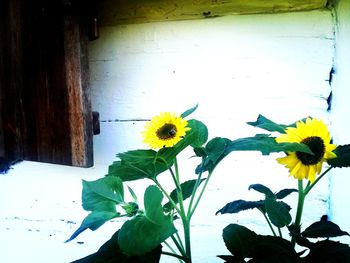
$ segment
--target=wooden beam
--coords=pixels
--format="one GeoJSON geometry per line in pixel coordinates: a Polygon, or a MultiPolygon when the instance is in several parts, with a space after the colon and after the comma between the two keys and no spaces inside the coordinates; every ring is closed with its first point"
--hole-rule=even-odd
{"type": "Polygon", "coordinates": [[[207,18],[238,14],[251,14],[272,13],[311,10],[325,8],[327,4],[327,0],[161,0],[163,1],[155,0],[99,0],[98,4],[100,21],[100,25],[104,26],[108,26],[120,24],[141,23],[163,21],[183,20],[207,18]]]}

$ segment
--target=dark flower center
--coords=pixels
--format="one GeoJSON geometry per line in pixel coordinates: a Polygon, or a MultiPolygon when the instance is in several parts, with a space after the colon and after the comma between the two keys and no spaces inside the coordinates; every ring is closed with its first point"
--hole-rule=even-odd
{"type": "Polygon", "coordinates": [[[321,137],[315,136],[310,136],[312,137],[308,137],[301,141],[301,143],[306,144],[314,154],[314,155],[302,152],[296,152],[297,158],[305,165],[314,165],[321,161],[325,153],[325,147],[324,142],[321,137]]]}
{"type": "Polygon", "coordinates": [[[176,136],[177,130],[176,126],[173,124],[166,123],[156,131],[157,137],[162,140],[166,140],[174,138],[176,136]]]}

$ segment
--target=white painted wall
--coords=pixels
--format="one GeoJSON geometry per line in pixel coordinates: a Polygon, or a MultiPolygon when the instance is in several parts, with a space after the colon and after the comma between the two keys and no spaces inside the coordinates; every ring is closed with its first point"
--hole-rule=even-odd
{"type": "MultiPolygon", "coordinates": [[[[120,222],[116,221],[108,223],[95,232],[87,231],[69,244],[63,243],[79,225],[86,214],[80,206],[81,179],[92,180],[103,176],[118,152],[144,147],[140,134],[146,120],[162,111],[172,111],[180,113],[199,102],[199,107],[193,116],[207,124],[210,137],[223,136],[231,139],[252,135],[259,131],[249,127],[244,122],[254,121],[259,113],[281,123],[289,123],[308,115],[320,117],[331,123],[326,100],[331,90],[327,80],[334,60],[334,29],[331,11],[325,10],[319,11],[263,15],[231,16],[213,19],[114,26],[101,28],[100,38],[89,45],[93,109],[101,113],[101,134],[94,138],[95,167],[84,169],[28,162],[21,163],[6,176],[0,176],[0,262],[19,262],[25,259],[31,262],[68,262],[93,252],[119,228],[120,222]],[[16,253],[19,246],[24,253],[16,253]]],[[[222,228],[231,222],[246,223],[255,231],[267,231],[261,217],[257,212],[245,213],[233,216],[214,216],[216,211],[228,202],[240,198],[253,200],[260,197],[247,190],[251,183],[263,183],[274,189],[296,187],[296,181],[287,176],[287,171],[273,160],[278,156],[264,157],[257,153],[234,153],[217,169],[202,203],[193,221],[193,249],[195,262],[221,262],[215,255],[227,253],[221,238],[222,228]]],[[[327,211],[328,181],[324,179],[307,201],[304,216],[306,223],[316,220],[327,211]]],[[[186,173],[186,178],[193,177],[193,163],[183,165],[192,153],[186,152],[181,160],[180,169],[186,173]]],[[[141,195],[145,186],[144,182],[130,184],[141,195]]],[[[163,182],[168,183],[167,175],[161,175],[163,182]]],[[[170,262],[168,258],[164,258],[163,262],[170,262]]]]}
{"type": "MultiPolygon", "coordinates": [[[[338,23],[336,30],[336,57],[335,79],[333,91],[334,95],[332,115],[332,126],[335,144],[349,144],[350,138],[350,130],[349,119],[350,109],[349,105],[350,91],[350,0],[344,0],[339,2],[336,12],[338,23]]],[[[350,231],[350,214],[347,209],[350,198],[350,193],[348,187],[350,185],[349,168],[347,169],[339,169],[333,172],[331,179],[331,197],[330,208],[331,214],[335,222],[337,222],[348,231],[350,231]]]]}

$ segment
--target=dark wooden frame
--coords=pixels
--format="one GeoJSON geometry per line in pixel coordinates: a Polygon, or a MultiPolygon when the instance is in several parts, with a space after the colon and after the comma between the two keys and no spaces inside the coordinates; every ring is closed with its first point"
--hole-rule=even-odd
{"type": "Polygon", "coordinates": [[[20,159],[85,167],[93,166],[93,154],[92,139],[93,135],[91,103],[90,101],[87,48],[88,39],[87,32],[87,23],[85,15],[87,2],[63,0],[37,0],[33,1],[19,0],[3,0],[0,4],[0,104],[5,157],[11,159],[20,159]]]}

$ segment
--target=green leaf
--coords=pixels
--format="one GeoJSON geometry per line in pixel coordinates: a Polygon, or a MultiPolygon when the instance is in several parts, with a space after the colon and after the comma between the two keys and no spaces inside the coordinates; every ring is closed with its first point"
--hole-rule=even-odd
{"type": "Polygon", "coordinates": [[[133,191],[131,187],[127,186],[130,194],[131,194],[132,197],[135,203],[136,202],[137,204],[137,196],[134,191],[133,191]]]}
{"type": "Polygon", "coordinates": [[[194,152],[197,157],[206,157],[207,155],[207,153],[204,147],[197,147],[193,148],[194,152]]]}
{"type": "Polygon", "coordinates": [[[208,130],[205,124],[200,121],[193,119],[188,121],[188,126],[192,129],[188,132],[191,134],[193,133],[194,134],[194,138],[190,145],[195,148],[196,147],[200,147],[206,143],[208,139],[208,130]]]}
{"type": "Polygon", "coordinates": [[[121,252],[118,242],[119,230],[105,243],[101,246],[97,252],[78,260],[73,261],[72,263],[136,263],[134,262],[141,263],[157,263],[160,261],[161,253],[161,246],[156,247],[156,248],[148,253],[139,256],[135,256],[131,257],[126,255],[121,252]]]}
{"type": "Polygon", "coordinates": [[[324,240],[322,241],[316,242],[311,248],[309,253],[305,258],[305,263],[323,262],[332,263],[346,263],[350,262],[350,248],[347,244],[343,244],[339,242],[328,240],[324,240]]]}
{"type": "Polygon", "coordinates": [[[330,159],[327,161],[329,165],[330,165],[333,167],[350,167],[350,145],[348,144],[346,145],[342,145],[337,147],[334,151],[334,152],[337,156],[336,158],[330,159]]]}
{"type": "Polygon", "coordinates": [[[140,215],[124,223],[121,229],[120,229],[118,242],[121,249],[126,255],[133,256],[145,254],[155,248],[170,236],[176,232],[176,230],[172,222],[171,217],[163,214],[163,209],[161,203],[163,195],[156,186],[149,186],[146,190],[144,196],[145,215],[140,215]]]}
{"type": "Polygon", "coordinates": [[[90,211],[115,211],[115,205],[124,202],[124,193],[122,181],[116,177],[109,176],[93,181],[83,181],[82,201],[82,205],[85,210],[90,211]]]}
{"type": "Polygon", "coordinates": [[[323,238],[336,237],[350,234],[345,231],[342,231],[338,225],[330,221],[321,221],[315,222],[305,229],[302,233],[303,236],[309,238],[323,238]]]}
{"type": "Polygon", "coordinates": [[[160,149],[158,153],[158,157],[167,160],[167,162],[173,162],[174,158],[181,152],[186,148],[191,145],[193,147],[200,147],[207,141],[208,135],[207,127],[201,122],[193,119],[188,121],[188,125],[191,129],[186,133],[185,137],[172,147],[164,148],[160,149]]]}
{"type": "Polygon", "coordinates": [[[101,226],[106,222],[110,220],[119,216],[120,216],[120,213],[116,212],[106,211],[93,211],[87,216],[86,216],[81,225],[66,242],[68,242],[72,240],[78,236],[81,233],[87,229],[93,230],[93,231],[97,229],[101,226]]]}
{"type": "Polygon", "coordinates": [[[161,203],[163,199],[163,195],[161,191],[156,186],[152,185],[148,187],[147,188],[144,195],[144,202],[145,214],[148,219],[153,222],[157,224],[159,224],[163,222],[163,221],[167,221],[167,217],[164,215],[163,210],[161,203]]]}
{"type": "Polygon", "coordinates": [[[265,210],[264,205],[264,201],[260,200],[261,201],[249,201],[241,200],[238,200],[228,203],[222,208],[216,212],[216,215],[220,213],[222,214],[233,213],[237,213],[245,210],[252,209],[256,208],[263,211],[265,210]]]}
{"type": "Polygon", "coordinates": [[[253,247],[257,237],[256,233],[243,226],[236,224],[230,224],[223,229],[223,238],[226,246],[229,251],[238,259],[243,259],[247,257],[251,257],[252,251],[252,247],[253,247]]]}
{"type": "Polygon", "coordinates": [[[276,199],[283,199],[289,195],[294,192],[298,192],[298,190],[296,189],[284,189],[275,194],[276,199]]]}
{"type": "Polygon", "coordinates": [[[206,157],[202,163],[196,168],[196,174],[202,173],[206,171],[213,171],[213,170],[223,158],[227,156],[227,146],[230,142],[230,140],[225,138],[217,137],[211,140],[206,144],[205,149],[206,157]]]}
{"type": "Polygon", "coordinates": [[[288,210],[283,202],[277,202],[275,199],[271,198],[266,198],[265,201],[265,208],[269,218],[270,219],[272,224],[279,228],[289,225],[292,219],[290,214],[288,210]]]}
{"type": "Polygon", "coordinates": [[[293,143],[276,143],[275,138],[265,134],[258,134],[253,137],[242,138],[232,141],[228,147],[227,147],[226,151],[230,152],[233,151],[260,151],[264,155],[268,155],[274,152],[296,152],[296,151],[308,153],[313,154],[309,147],[305,144],[293,143]]]}
{"type": "Polygon", "coordinates": [[[181,118],[185,118],[191,114],[198,108],[198,103],[196,106],[187,110],[181,114],[181,118]]]}
{"type": "MultiPolygon", "coordinates": [[[[277,236],[268,236],[258,235],[252,249],[252,260],[247,262],[271,263],[299,263],[303,262],[299,257],[292,245],[289,241],[277,236]]],[[[314,261],[317,262],[322,262],[320,261],[314,261]]]]}
{"type": "Polygon", "coordinates": [[[252,125],[252,126],[267,130],[267,131],[285,133],[285,129],[288,127],[287,125],[277,124],[263,116],[260,113],[256,121],[254,122],[247,122],[247,124],[252,125]]]}
{"type": "Polygon", "coordinates": [[[253,184],[249,186],[248,190],[251,190],[252,189],[259,192],[263,194],[267,197],[275,198],[275,196],[273,192],[267,187],[261,184],[253,184]]]}
{"type": "Polygon", "coordinates": [[[109,166],[108,175],[112,176],[116,176],[122,179],[122,181],[128,181],[141,179],[146,178],[153,178],[168,169],[172,164],[170,160],[164,160],[169,163],[166,163],[158,157],[158,153],[153,150],[135,150],[122,153],[116,155],[122,160],[113,162],[113,164],[109,166]]]}
{"type": "MultiPolygon", "coordinates": [[[[183,200],[185,200],[190,197],[191,197],[196,183],[197,181],[197,179],[192,179],[194,180],[189,180],[181,184],[180,185],[183,197],[183,200]]],[[[179,200],[178,199],[178,194],[176,189],[175,189],[171,192],[170,196],[176,205],[177,204],[179,200]]],[[[169,211],[171,209],[172,205],[170,202],[167,202],[164,206],[165,211],[169,211]]],[[[200,178],[198,186],[205,180],[207,179],[205,178],[201,179],[200,178]]]]}
{"type": "Polygon", "coordinates": [[[87,229],[96,230],[106,222],[112,219],[120,216],[120,213],[116,211],[116,205],[119,204],[124,203],[124,193],[122,181],[116,177],[107,177],[102,178],[95,181],[83,181],[83,187],[82,196],[83,208],[88,211],[92,211],[89,215],[85,217],[85,218],[80,226],[66,242],[70,241],[77,237],[81,233],[87,229]]]}

